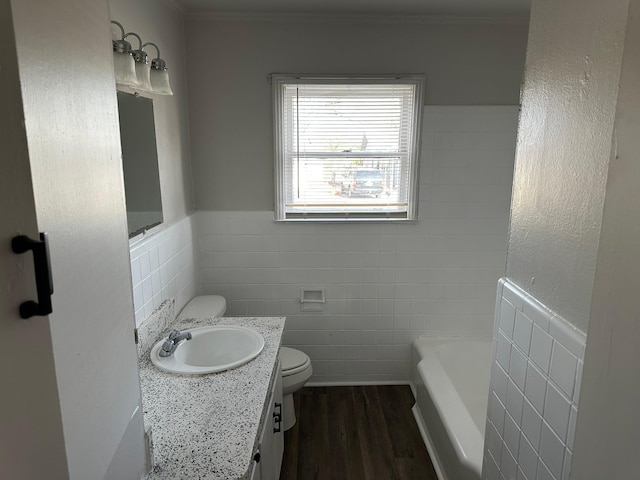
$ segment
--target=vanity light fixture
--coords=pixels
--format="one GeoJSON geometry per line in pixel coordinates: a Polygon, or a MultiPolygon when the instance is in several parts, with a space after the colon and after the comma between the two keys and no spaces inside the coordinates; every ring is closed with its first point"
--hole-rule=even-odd
{"type": "Polygon", "coordinates": [[[158,46],[150,42],[146,42],[141,48],[148,46],[153,46],[157,52],[157,57],[152,60],[150,76],[151,88],[152,93],[164,95],[173,95],[173,93],[170,86],[168,73],[165,61],[160,58],[160,52],[158,46]]]}
{"type": "Polygon", "coordinates": [[[143,49],[142,41],[139,35],[131,31],[124,36],[125,40],[129,36],[134,36],[138,39],[139,47],[137,50],[132,50],[131,54],[135,62],[135,71],[137,79],[137,87],[141,90],[148,92],[152,92],[152,89],[150,81],[150,67],[148,59],[148,55],[143,49]]]}
{"type": "Polygon", "coordinates": [[[158,46],[154,43],[148,42],[143,44],[140,36],[133,32],[125,33],[124,27],[118,22],[112,20],[111,23],[119,27],[121,34],[121,39],[113,40],[114,66],[116,84],[132,88],[136,90],[162,95],[173,95],[170,85],[165,61],[160,58],[160,52],[158,46]],[[148,55],[143,49],[147,46],[153,46],[157,52],[157,57],[153,59],[149,65],[148,55]],[[130,36],[135,36],[140,44],[138,50],[133,50],[130,43],[125,39],[130,36]]]}
{"type": "Polygon", "coordinates": [[[125,34],[123,26],[118,22],[112,20],[111,23],[119,27],[121,31],[121,39],[117,40],[113,40],[113,51],[114,69],[116,84],[123,85],[135,88],[139,86],[136,74],[135,64],[130,43],[125,40],[125,34]]]}

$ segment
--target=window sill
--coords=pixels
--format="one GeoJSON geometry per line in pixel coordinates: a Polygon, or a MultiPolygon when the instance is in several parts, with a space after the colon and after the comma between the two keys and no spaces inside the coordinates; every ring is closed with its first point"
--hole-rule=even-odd
{"type": "Polygon", "coordinates": [[[419,219],[413,219],[391,218],[386,219],[380,218],[301,218],[292,218],[290,219],[273,219],[274,223],[326,223],[341,224],[350,223],[348,224],[357,223],[368,223],[366,224],[375,223],[386,224],[390,223],[399,224],[417,224],[419,219]]]}

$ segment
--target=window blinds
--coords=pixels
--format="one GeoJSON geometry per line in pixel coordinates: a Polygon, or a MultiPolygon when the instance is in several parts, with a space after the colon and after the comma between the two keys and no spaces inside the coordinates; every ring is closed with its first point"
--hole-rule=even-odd
{"type": "Polygon", "coordinates": [[[275,96],[279,134],[276,139],[277,171],[281,177],[279,207],[281,219],[411,219],[415,208],[417,167],[416,163],[418,118],[421,108],[419,82],[413,81],[367,83],[362,79],[350,82],[348,78],[338,82],[315,81],[308,79],[291,79],[279,82],[275,96]]]}

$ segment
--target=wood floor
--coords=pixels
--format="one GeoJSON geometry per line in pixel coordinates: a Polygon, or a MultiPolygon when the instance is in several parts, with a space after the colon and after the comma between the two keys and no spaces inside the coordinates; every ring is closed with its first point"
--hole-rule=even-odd
{"type": "Polygon", "coordinates": [[[285,433],[285,449],[280,480],[366,480],[407,479],[438,480],[411,411],[414,400],[409,386],[366,386],[362,387],[322,387],[304,388],[294,395],[297,423],[292,429],[285,433]]]}

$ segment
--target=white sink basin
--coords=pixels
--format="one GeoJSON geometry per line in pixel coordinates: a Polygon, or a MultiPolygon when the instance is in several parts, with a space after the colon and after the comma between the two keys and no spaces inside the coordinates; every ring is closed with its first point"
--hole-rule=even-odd
{"type": "Polygon", "coordinates": [[[264,338],[257,332],[246,327],[217,325],[194,328],[182,331],[192,333],[192,339],[181,342],[172,355],[168,357],[160,357],[159,353],[166,338],[161,339],[151,350],[151,360],[160,369],[169,372],[183,374],[204,374],[220,372],[236,368],[247,363],[259,355],[264,347],[264,338]]]}

